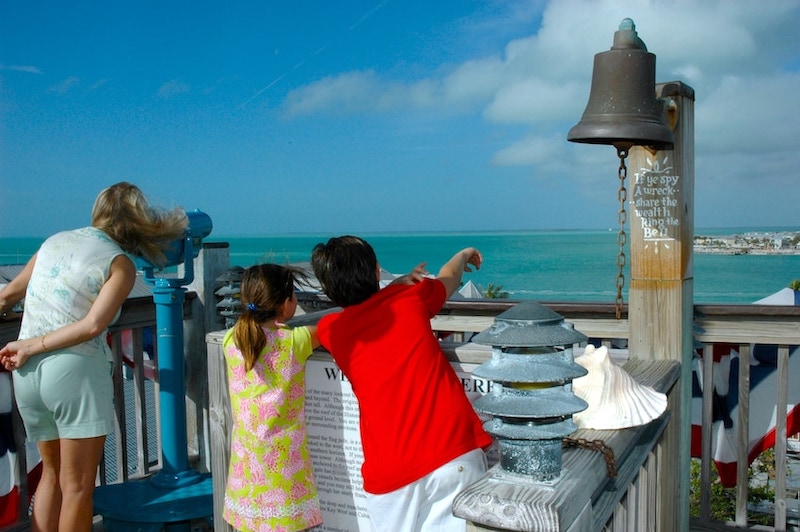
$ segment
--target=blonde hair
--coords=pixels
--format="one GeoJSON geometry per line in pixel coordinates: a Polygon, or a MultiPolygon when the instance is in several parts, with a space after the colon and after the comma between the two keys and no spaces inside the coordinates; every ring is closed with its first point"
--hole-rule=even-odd
{"type": "Polygon", "coordinates": [[[250,371],[254,366],[261,352],[266,345],[266,338],[262,328],[262,324],[277,317],[283,304],[294,295],[296,281],[301,280],[308,284],[308,274],[299,268],[274,264],[260,264],[247,268],[243,273],[240,288],[243,311],[234,326],[233,333],[234,342],[241,352],[245,362],[246,371],[250,371]]]}
{"type": "Polygon", "coordinates": [[[166,261],[164,251],[170,243],[184,235],[188,225],[188,219],[184,210],[180,208],[166,209],[158,209],[150,206],[142,191],[136,186],[127,182],[119,182],[101,191],[95,201],[92,212],[92,226],[102,230],[114,240],[127,252],[144,258],[155,265],[163,266],[166,261]]]}

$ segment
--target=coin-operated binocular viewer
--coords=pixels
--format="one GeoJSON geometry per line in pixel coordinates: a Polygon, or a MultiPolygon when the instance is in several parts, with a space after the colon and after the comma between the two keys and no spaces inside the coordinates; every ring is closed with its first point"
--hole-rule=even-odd
{"type": "Polygon", "coordinates": [[[165,251],[166,261],[165,267],[184,265],[184,275],[180,277],[156,276],[155,273],[159,268],[143,258],[139,257],[135,259],[136,265],[143,271],[145,281],[154,286],[167,286],[176,287],[190,284],[194,279],[194,272],[193,259],[197,258],[202,247],[202,240],[210,234],[213,226],[210,216],[196,208],[195,210],[186,212],[189,224],[183,238],[175,239],[165,251]]]}
{"type": "Polygon", "coordinates": [[[137,264],[143,272],[143,278],[152,288],[156,312],[159,394],[161,413],[162,455],[163,461],[162,470],[152,478],[152,482],[169,487],[183,485],[196,481],[197,473],[189,468],[187,451],[184,368],[183,321],[184,286],[194,281],[194,269],[193,260],[202,248],[202,239],[208,236],[212,229],[212,222],[208,215],[198,210],[187,212],[189,225],[182,239],[175,240],[166,252],[168,266],[184,265],[183,276],[156,275],[156,266],[141,258],[136,259],[137,264]]]}
{"type": "Polygon", "coordinates": [[[183,237],[174,241],[165,252],[167,259],[165,267],[184,266],[182,274],[167,273],[140,257],[134,261],[142,271],[145,282],[152,286],[153,299],[156,307],[156,331],[160,413],[160,432],[162,440],[162,469],[147,479],[97,487],[94,499],[95,512],[103,516],[105,528],[110,531],[147,530],[160,530],[166,526],[170,530],[189,530],[189,521],[213,515],[212,485],[210,475],[199,472],[189,467],[186,414],[183,321],[183,307],[187,285],[194,280],[194,261],[202,248],[202,240],[212,232],[212,222],[208,215],[198,210],[186,212],[189,224],[183,237]]]}

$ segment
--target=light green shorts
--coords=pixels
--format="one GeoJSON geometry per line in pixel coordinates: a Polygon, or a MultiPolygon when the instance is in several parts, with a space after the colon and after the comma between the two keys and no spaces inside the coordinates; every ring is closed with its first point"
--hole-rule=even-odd
{"type": "Polygon", "coordinates": [[[13,372],[14,392],[20,414],[23,420],[29,441],[46,441],[58,439],[78,439],[106,435],[114,430],[113,388],[110,362],[102,354],[96,357],[69,353],[58,352],[30,358],[20,369],[13,372]]]}

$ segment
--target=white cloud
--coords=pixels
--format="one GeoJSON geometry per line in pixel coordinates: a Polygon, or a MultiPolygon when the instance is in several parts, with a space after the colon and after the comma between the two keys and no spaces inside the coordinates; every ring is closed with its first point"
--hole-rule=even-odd
{"type": "Polygon", "coordinates": [[[468,104],[472,106],[488,101],[503,83],[507,75],[503,62],[499,58],[493,57],[466,62],[445,76],[441,80],[441,100],[437,104],[448,107],[468,104]]]}
{"type": "Polygon", "coordinates": [[[35,66],[23,65],[0,65],[0,70],[16,71],[20,72],[36,74],[42,74],[42,72],[39,68],[35,66]]]}
{"type": "MultiPolygon", "coordinates": [[[[355,113],[424,108],[431,115],[455,113],[478,115],[492,125],[529,125],[530,131],[498,148],[491,161],[500,166],[518,165],[568,175],[576,181],[598,179],[587,172],[586,145],[576,149],[565,148],[568,128],[578,122],[588,99],[594,55],[611,49],[614,35],[623,19],[632,18],[640,37],[657,59],[656,82],[680,81],[695,89],[695,138],[699,168],[718,154],[771,153],[790,167],[797,168],[796,139],[800,137],[800,72],[800,33],[796,29],[800,0],[768,0],[757,3],[741,0],[636,0],[623,3],[616,0],[553,0],[543,9],[541,26],[532,35],[512,40],[500,51],[441,68],[417,79],[391,79],[381,70],[353,71],[322,79],[291,92],[284,103],[288,114],[299,115],[334,112],[355,113]]],[[[496,23],[514,24],[507,17],[515,8],[509,5],[507,12],[473,29],[482,31],[496,23]]],[[[752,173],[729,169],[744,180],[752,179],[752,173]]],[[[600,151],[591,151],[591,159],[604,160],[600,151]]],[[[606,164],[613,166],[616,159],[611,149],[606,164]]]]}
{"type": "Polygon", "coordinates": [[[50,87],[47,92],[54,92],[52,93],[64,94],[68,92],[79,84],[80,80],[78,77],[72,76],[67,78],[58,84],[50,87]]]}
{"type": "Polygon", "coordinates": [[[485,110],[484,116],[493,122],[538,124],[546,122],[563,120],[567,117],[580,117],[588,97],[588,91],[586,86],[573,82],[558,84],[549,82],[543,79],[531,78],[506,86],[497,91],[492,101],[485,110]]]}
{"type": "Polygon", "coordinates": [[[546,163],[554,158],[563,149],[564,139],[557,139],[534,136],[530,136],[520,140],[498,151],[493,158],[493,163],[501,166],[510,165],[529,165],[546,163]]]}
{"type": "Polygon", "coordinates": [[[346,73],[335,77],[325,78],[290,92],[284,103],[285,112],[289,115],[297,115],[312,114],[322,111],[334,110],[341,111],[354,111],[363,106],[365,102],[374,102],[382,95],[387,95],[387,86],[381,83],[371,71],[346,73]]]}
{"type": "Polygon", "coordinates": [[[717,153],[729,152],[762,153],[789,151],[796,152],[798,139],[800,135],[800,100],[796,97],[800,86],[800,73],[780,73],[769,76],[752,78],[727,77],[720,80],[718,85],[696,108],[696,130],[697,144],[702,150],[717,153]]]}
{"type": "Polygon", "coordinates": [[[167,99],[183,93],[188,93],[190,90],[190,86],[182,82],[175,80],[170,80],[162,85],[159,89],[157,94],[160,98],[167,99]]]}
{"type": "Polygon", "coordinates": [[[99,80],[89,87],[89,90],[93,90],[91,91],[97,90],[106,85],[108,80],[106,79],[101,79],[99,80]]]}

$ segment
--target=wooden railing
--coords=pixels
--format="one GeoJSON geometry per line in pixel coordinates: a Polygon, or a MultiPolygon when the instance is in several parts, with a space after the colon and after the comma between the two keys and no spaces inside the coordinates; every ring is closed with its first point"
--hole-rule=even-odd
{"type": "MultiPolygon", "coordinates": [[[[800,350],[800,307],[782,307],[749,305],[723,306],[695,306],[695,340],[703,345],[702,370],[704,383],[712,383],[718,368],[710,354],[714,345],[733,344],[739,356],[738,389],[738,415],[734,422],[736,429],[737,466],[735,519],[724,523],[727,527],[744,528],[749,524],[748,510],[749,488],[748,478],[749,452],[751,435],[750,426],[755,416],[775,416],[774,474],[774,530],[786,531],[789,518],[795,527],[799,524],[796,502],[790,509],[787,498],[787,415],[787,397],[790,389],[797,391],[800,380],[800,350]],[[768,398],[774,398],[774,410],[766,413],[756,410],[751,400],[751,363],[753,351],[756,347],[772,349],[776,355],[774,378],[768,398]]],[[[700,486],[709,486],[711,475],[712,430],[713,400],[713,386],[703,386],[702,417],[702,452],[700,486]]],[[[716,523],[711,517],[711,501],[708,489],[701,491],[700,515],[697,519],[697,525],[704,529],[716,523]]]]}
{"type": "MultiPolygon", "coordinates": [[[[98,470],[97,486],[145,478],[161,468],[161,444],[159,416],[156,342],[152,342],[152,332],[156,325],[155,310],[151,297],[130,298],[124,305],[119,319],[109,329],[108,339],[113,355],[113,375],[116,422],[115,432],[107,437],[103,459],[98,470]]],[[[17,522],[3,530],[29,530],[28,502],[31,494],[28,485],[28,475],[21,473],[34,468],[39,459],[35,449],[26,450],[23,425],[15,410],[12,420],[17,453],[19,504],[17,522]]],[[[198,469],[208,471],[208,467],[198,461],[203,440],[199,428],[208,424],[207,419],[198,421],[190,416],[193,422],[187,424],[188,453],[191,461],[198,469]]],[[[3,322],[0,326],[0,346],[17,337],[19,329],[19,320],[3,322]]],[[[192,311],[195,293],[186,293],[184,320],[193,320],[192,311]]],[[[201,359],[205,369],[205,352],[187,350],[188,356],[201,359]]],[[[3,382],[3,386],[10,385],[10,379],[3,382]]],[[[190,366],[197,361],[187,360],[190,366]]]]}
{"type": "Polygon", "coordinates": [[[117,421],[115,433],[107,438],[105,455],[100,468],[98,479],[100,485],[144,477],[160,466],[160,438],[158,432],[158,382],[156,376],[157,353],[154,345],[145,353],[145,337],[149,329],[151,335],[155,324],[155,309],[151,302],[144,299],[143,303],[127,305],[117,324],[110,328],[110,342],[113,354],[113,375],[116,417],[117,421]]]}
{"type": "MultiPolygon", "coordinates": [[[[788,392],[800,379],[790,363],[794,346],[800,345],[800,307],[777,307],[697,305],[695,309],[695,338],[706,353],[712,345],[724,343],[738,346],[741,363],[739,378],[738,457],[739,461],[735,519],[729,522],[717,521],[711,518],[708,490],[702,490],[701,514],[692,518],[692,527],[698,530],[748,528],[747,437],[751,411],[749,407],[749,355],[752,343],[775,346],[777,351],[777,382],[774,401],[778,412],[785,412],[788,392]]],[[[146,476],[158,469],[160,455],[159,438],[152,435],[153,427],[158,427],[157,380],[147,378],[153,374],[143,350],[143,331],[155,323],[153,303],[144,299],[127,303],[120,319],[112,330],[111,342],[115,358],[114,369],[118,432],[109,438],[114,456],[107,456],[99,473],[98,483],[119,482],[146,476]]],[[[599,490],[593,501],[594,523],[604,529],[653,529],[659,509],[655,502],[665,473],[687,477],[688,473],[663,466],[674,458],[660,454],[660,436],[634,457],[616,456],[618,464],[624,463],[629,472],[625,484],[614,483],[612,497],[606,489],[599,490]]],[[[613,304],[544,303],[586,335],[610,346],[623,345],[628,336],[627,319],[615,320],[613,304]]],[[[433,321],[435,330],[451,333],[450,340],[461,341],[491,325],[495,316],[517,303],[509,300],[451,301],[433,321]]],[[[785,530],[793,517],[787,508],[786,473],[787,439],[785,433],[786,416],[776,416],[774,530],[785,530]]],[[[711,387],[705,387],[703,399],[703,450],[700,486],[708,486],[714,465],[711,456],[711,387]]],[[[210,468],[210,453],[202,433],[209,419],[198,419],[194,438],[190,435],[190,456],[199,456],[198,469],[210,468]]],[[[21,495],[20,522],[7,530],[26,529],[27,516],[25,475],[21,475],[21,495]]],[[[0,322],[0,344],[16,336],[14,322],[0,322]]],[[[712,382],[715,369],[711,356],[700,359],[707,382],[712,382]]],[[[18,444],[19,467],[25,471],[25,446],[18,444]]],[[[198,405],[198,412],[208,411],[208,405],[198,405]]],[[[204,357],[206,353],[198,352],[195,356],[204,357]]]]}
{"type": "MultiPolygon", "coordinates": [[[[701,431],[702,435],[701,476],[694,482],[700,486],[700,513],[691,517],[691,527],[699,530],[748,528],[754,526],[748,512],[749,425],[753,414],[750,407],[750,377],[751,353],[754,346],[772,348],[777,353],[774,394],[775,418],[774,474],[773,527],[765,529],[787,530],[787,523],[798,526],[797,503],[787,499],[787,454],[786,415],[775,414],[787,411],[787,397],[790,389],[797,389],[800,350],[800,307],[741,305],[696,305],[694,323],[697,354],[710,353],[715,345],[732,343],[739,355],[738,396],[738,416],[736,424],[737,473],[735,519],[724,521],[712,518],[710,486],[714,462],[712,452],[712,419],[713,386],[703,386],[701,431]]],[[[605,525],[606,530],[653,529],[646,524],[657,522],[652,515],[642,516],[643,507],[654,514],[657,510],[652,494],[659,489],[660,483],[655,474],[657,462],[672,458],[659,456],[657,445],[642,458],[641,470],[620,500],[605,525]]],[[[560,314],[578,330],[608,346],[624,344],[628,337],[627,319],[615,320],[611,305],[596,304],[544,303],[560,314]]],[[[515,302],[449,302],[444,311],[433,320],[434,327],[441,331],[452,331],[456,339],[462,339],[491,325],[492,317],[515,302]]],[[[696,362],[703,367],[704,382],[714,382],[715,372],[721,371],[712,356],[698,356],[696,362]]],[[[668,466],[664,470],[677,474],[674,467],[668,466]]]]}
{"type": "MultiPolygon", "coordinates": [[[[669,411],[660,418],[643,427],[612,431],[596,431],[581,428],[569,438],[574,442],[582,442],[582,446],[564,448],[562,476],[554,485],[535,487],[522,482],[518,487],[501,473],[491,474],[471,487],[456,500],[457,514],[475,521],[468,529],[475,532],[487,526],[512,530],[659,530],[660,512],[658,503],[660,490],[659,473],[667,469],[662,465],[675,457],[664,456],[661,443],[667,423],[671,422],[669,411]],[[514,513],[506,511],[507,507],[515,507],[514,513]],[[478,501],[493,501],[486,506],[478,501]]],[[[680,374],[679,363],[665,360],[657,361],[627,360],[628,319],[615,319],[615,306],[607,304],[577,304],[552,302],[544,305],[559,314],[597,345],[605,345],[611,349],[614,358],[638,381],[668,395],[671,409],[675,407],[676,382],[680,374]]],[[[452,331],[454,338],[465,340],[473,333],[492,325],[493,316],[516,302],[448,302],[443,313],[433,319],[433,324],[440,336],[452,331]]]]}

